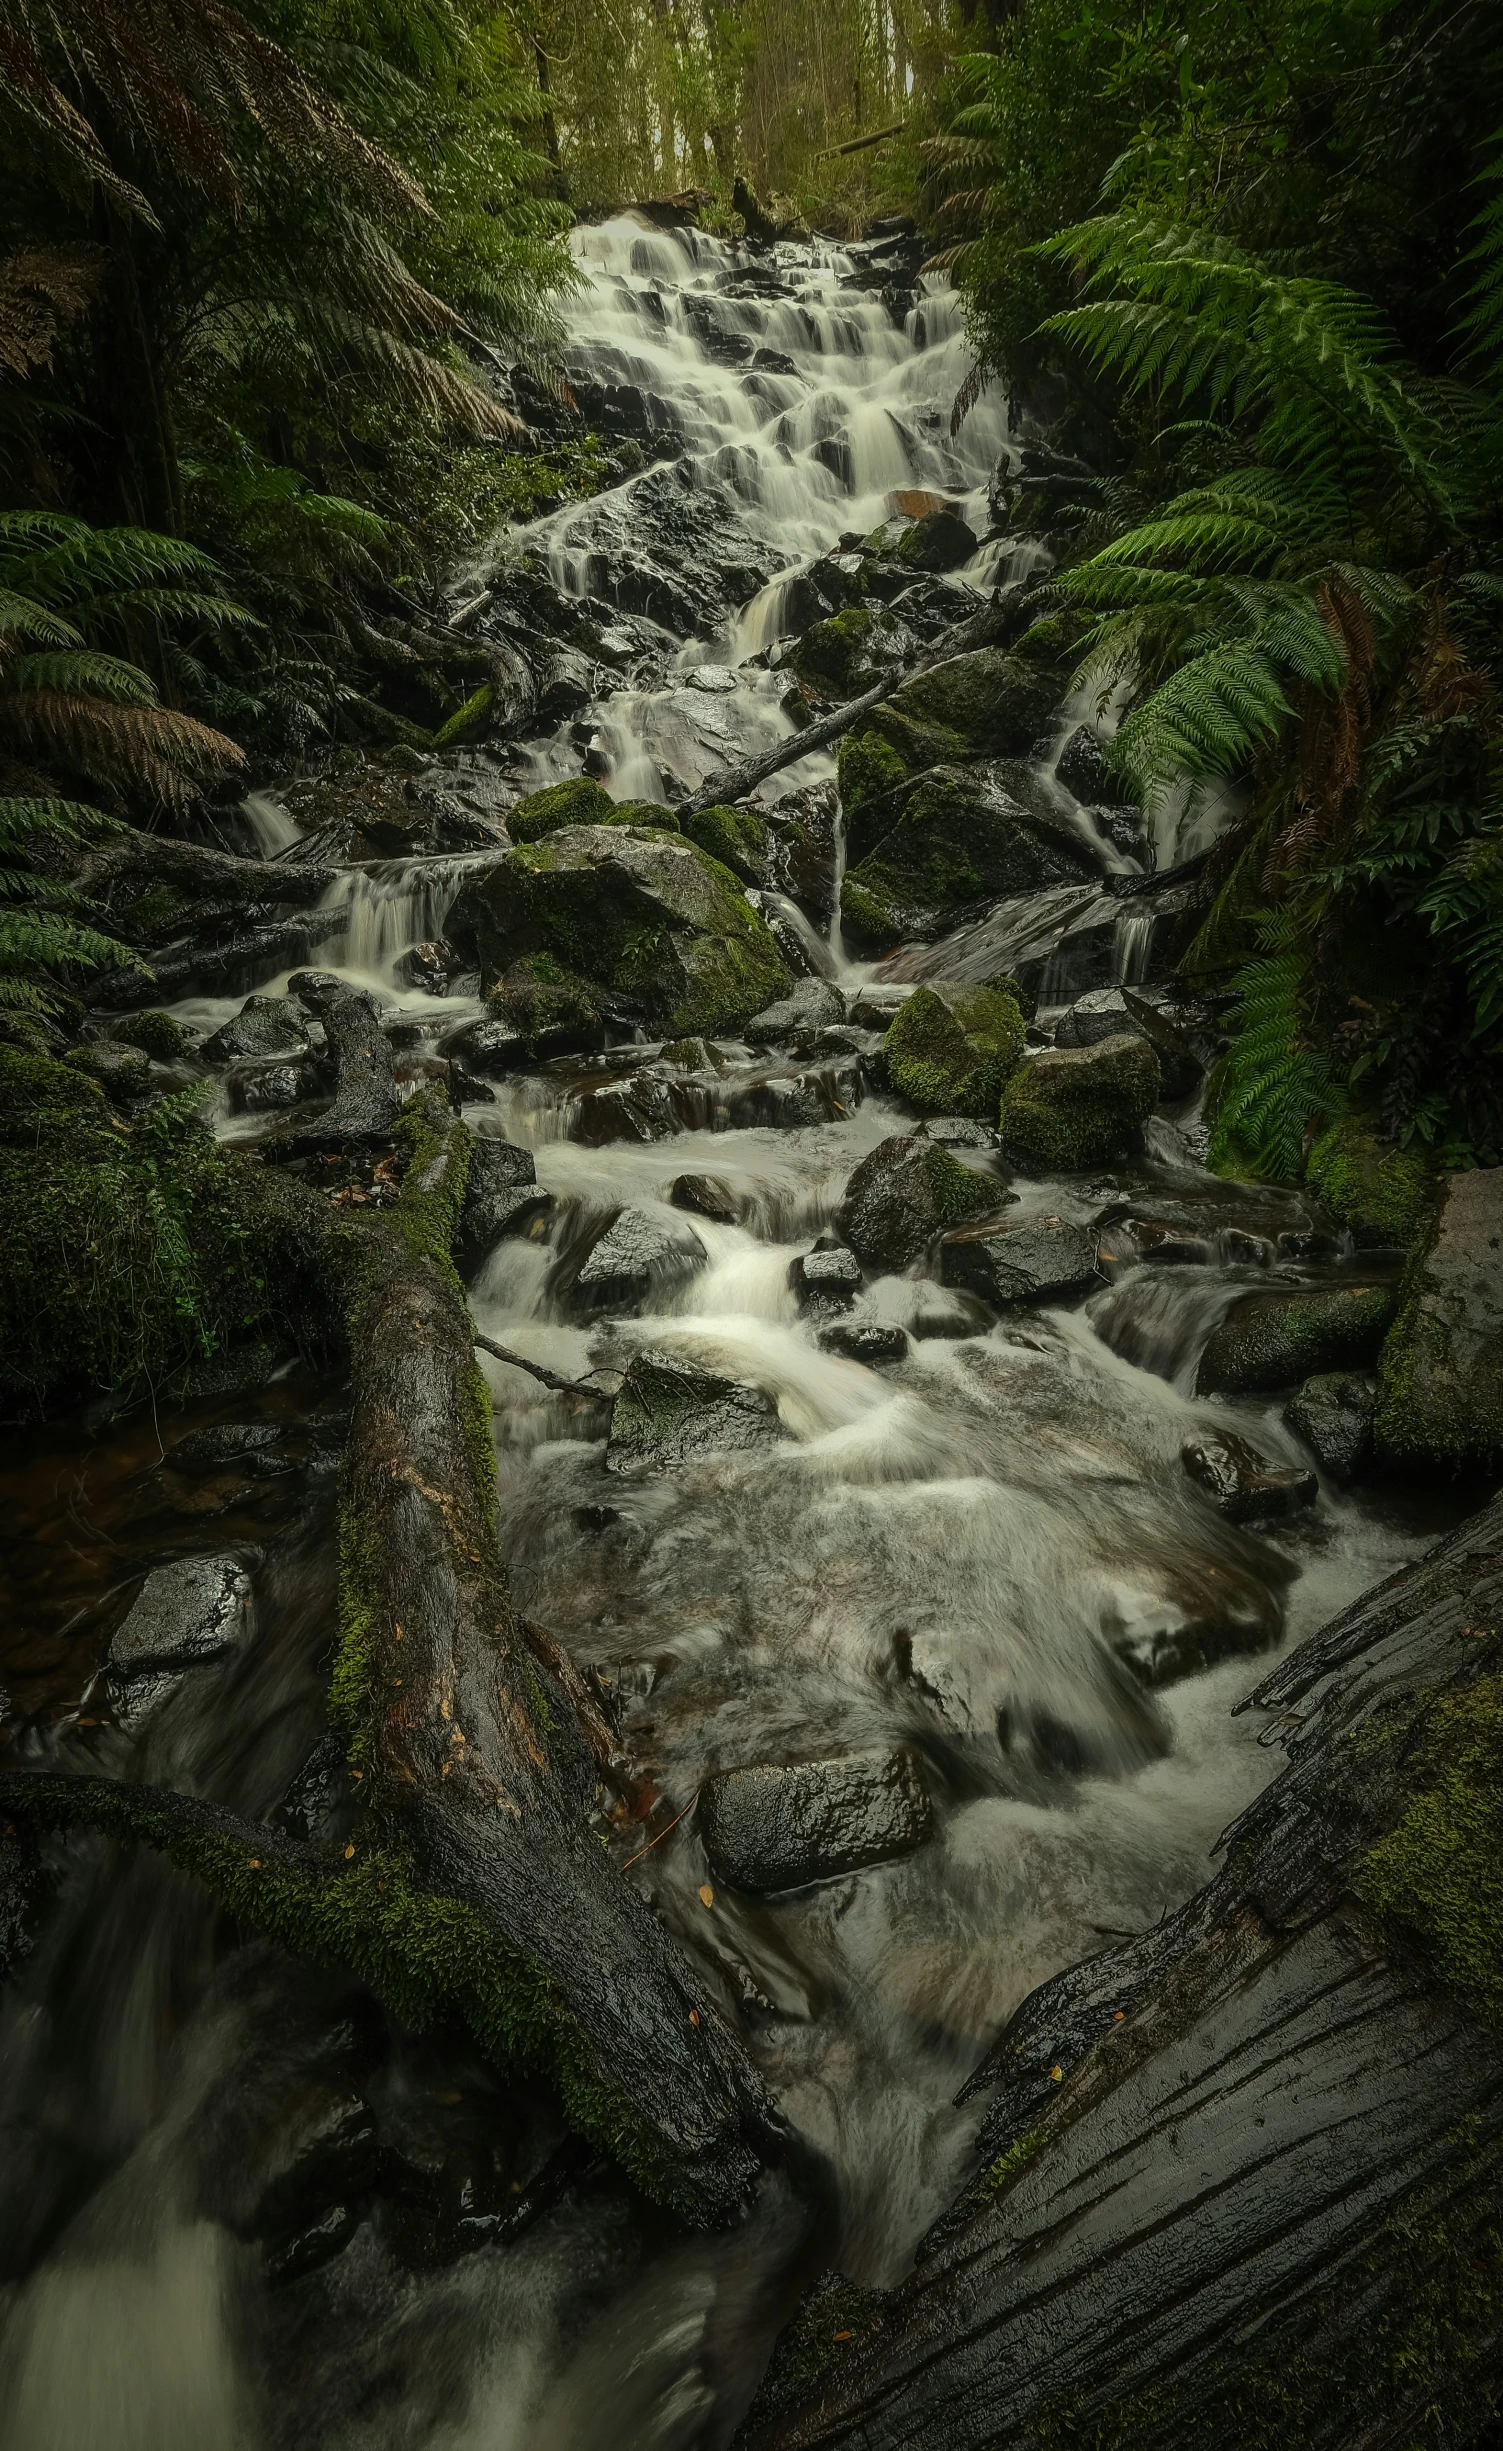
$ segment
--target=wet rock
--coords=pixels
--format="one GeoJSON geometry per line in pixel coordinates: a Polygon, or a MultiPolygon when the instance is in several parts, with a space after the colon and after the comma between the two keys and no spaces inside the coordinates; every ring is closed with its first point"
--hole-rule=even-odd
{"type": "Polygon", "coordinates": [[[1289,1385],[1311,1374],[1339,1369],[1362,1370],[1375,1364],[1397,1306],[1397,1288],[1391,1283],[1345,1284],[1319,1288],[1253,1293],[1237,1302],[1207,1343],[1197,1371],[1197,1394],[1261,1392],[1289,1385]]]}
{"type": "Polygon", "coordinates": [[[859,602],[808,628],[788,651],[787,662],[825,701],[849,699],[861,693],[895,663],[901,663],[914,644],[911,637],[890,610],[859,602]]]}
{"type": "Polygon", "coordinates": [[[605,1024],[599,996],[585,980],[563,969],[550,955],[519,958],[491,988],[488,1000],[493,1019],[512,1030],[527,1062],[541,1062],[561,1054],[596,1051],[605,1045],[605,1024]]]}
{"type": "Polygon", "coordinates": [[[349,1798],[351,1791],[347,1738],[335,1728],[320,1737],[269,1816],[271,1823],[298,1839],[309,1843],[326,1831],[338,1808],[349,1798]]]}
{"type": "Polygon", "coordinates": [[[950,1149],[965,1148],[981,1151],[995,1151],[999,1145],[999,1135],[993,1127],[972,1116],[937,1115],[927,1117],[919,1126],[916,1136],[950,1149]]]}
{"type": "Polygon", "coordinates": [[[257,2138],[224,2217],[238,2236],[271,2242],[280,2249],[305,2236],[334,2210],[344,2210],[368,2193],[376,2177],[377,2134],[370,2106],[358,2092],[309,2075],[278,2101],[257,2138]]]}
{"type": "Polygon", "coordinates": [[[600,783],[581,776],[546,788],[519,800],[507,813],[507,828],[514,844],[532,844],[565,827],[610,825],[616,817],[616,805],[600,783]]]}
{"type": "Polygon", "coordinates": [[[329,1081],[328,1069],[318,1062],[265,1065],[230,1073],[225,1084],[232,1111],[250,1113],[286,1112],[328,1091],[329,1081]]]}
{"type": "Polygon", "coordinates": [[[537,1185],[533,1152],[497,1138],[476,1136],[472,1144],[465,1193],[454,1244],[455,1263],[466,1280],[476,1272],[500,1239],[531,1234],[554,1210],[554,1196],[537,1185]]]}
{"type": "Polygon", "coordinates": [[[948,758],[1027,755],[1035,739],[1048,731],[1057,685],[1037,668],[990,647],[946,660],[912,679],[868,719],[865,728],[897,749],[911,770],[948,758]]]}
{"type": "Polygon", "coordinates": [[[97,1081],[111,1100],[118,1102],[145,1096],[152,1086],[153,1067],[146,1054],[139,1048],[123,1041],[110,1039],[94,1041],[72,1051],[66,1059],[70,1066],[97,1081]]]}
{"type": "Polygon", "coordinates": [[[382,1029],[378,1008],[369,993],[347,990],[327,1003],[321,1015],[336,1073],[335,1097],[327,1112],[281,1134],[275,1147],[281,1154],[321,1148],[356,1148],[387,1139],[402,1105],[402,1094],[395,1081],[393,1050],[382,1029]]]}
{"type": "Polygon", "coordinates": [[[944,1285],[962,1288],[995,1305],[1058,1301],[1099,1282],[1095,1239],[1090,1230],[1055,1216],[1035,1216],[989,1228],[962,1227],[946,1235],[940,1247],[940,1279],[944,1285]]]}
{"type": "Polygon", "coordinates": [[[528,1060],[526,1043],[521,1031],[513,1021],[501,1015],[470,1020],[443,1038],[439,1045],[440,1055],[481,1076],[504,1074],[520,1067],[528,1060]]]}
{"type": "Polygon", "coordinates": [[[916,1758],[909,1751],[901,1750],[722,1772],[704,1783],[696,1811],[696,1822],[713,1870],[728,1885],[759,1895],[774,1894],[834,1878],[909,1853],[930,1834],[933,1813],[916,1758]]]}
{"type": "Polygon", "coordinates": [[[937,936],[968,906],[1002,897],[1032,895],[1051,886],[1079,883],[1094,867],[1084,836],[1062,825],[1057,812],[1028,777],[1015,772],[1003,780],[983,768],[938,763],[897,800],[880,806],[886,828],[873,841],[879,803],[867,800],[853,829],[852,854],[871,841],[847,872],[842,888],[842,916],[847,935],[858,947],[880,952],[903,940],[937,936]]]}
{"type": "Polygon", "coordinates": [[[288,982],[288,995],[301,1007],[321,1020],[330,1005],[348,991],[347,982],[334,973],[309,970],[294,973],[288,982]]]}
{"type": "Polygon", "coordinates": [[[1348,1227],[1358,1248],[1410,1248],[1428,1223],[1437,1192],[1434,1166],[1416,1149],[1401,1150],[1381,1142],[1352,1117],[1333,1124],[1310,1149],[1305,1175],[1310,1191],[1342,1226],[1348,1227]]]}
{"type": "Polygon", "coordinates": [[[823,978],[811,977],[799,980],[787,995],[748,1020],[741,1035],[752,1045],[777,1045],[808,1038],[827,1026],[844,1024],[846,1016],[845,999],[837,988],[823,978]]]}
{"type": "Polygon", "coordinates": [[[705,1264],[707,1254],[700,1238],[688,1225],[677,1227],[643,1210],[627,1206],[596,1241],[572,1279],[572,1293],[591,1307],[617,1310],[627,1308],[684,1279],[705,1264]]]}
{"type": "Polygon", "coordinates": [[[885,1270],[901,1270],[922,1253],[936,1234],[973,1216],[1000,1207],[1007,1197],[992,1177],[973,1173],[943,1148],[911,1136],[895,1136],[883,1142],[856,1167],[848,1181],[837,1221],[851,1248],[866,1265],[885,1270]]]}
{"type": "Polygon", "coordinates": [[[266,2278],[273,2284],[289,2284],[333,2260],[349,2245],[364,2217],[364,2208],[335,2204],[293,2238],[268,2249],[265,2259],[266,2278]]]}
{"type": "Polygon", "coordinates": [[[739,1209],[734,1194],[719,1177],[701,1174],[684,1174],[675,1178],[668,1187],[667,1198],[674,1207],[723,1223],[733,1224],[738,1221],[739,1209]]]}
{"type": "Polygon", "coordinates": [[[909,1325],[914,1338],[956,1341],[987,1335],[994,1323],[993,1307],[970,1293],[932,1285],[921,1285],[909,1325]]]}
{"type": "Polygon", "coordinates": [[[990,986],[951,986],[919,987],[900,1008],[882,1040],[889,1087],[921,1109],[957,1116],[990,1117],[996,1113],[1003,1090],[1021,1060],[1025,1041],[1025,1021],[1013,997],[990,986]]]}
{"type": "Polygon", "coordinates": [[[761,1448],[775,1443],[781,1434],[776,1399],[754,1382],[730,1378],[679,1354],[644,1349],[633,1356],[613,1405],[606,1463],[609,1471],[672,1470],[718,1453],[761,1448]]]}
{"type": "Polygon", "coordinates": [[[718,866],[686,841],[629,828],[569,826],[473,875],[448,915],[447,928],[456,942],[474,945],[487,980],[501,978],[517,960],[546,956],[571,973],[586,975],[608,1011],[677,1033],[732,1031],[790,988],[790,975],[764,922],[718,866]]]}
{"type": "Polygon", "coordinates": [[[1206,1490],[1222,1514],[1232,1521],[1241,1523],[1284,1518],[1313,1504],[1319,1492],[1316,1476],[1306,1469],[1275,1463],[1258,1452],[1251,1444],[1230,1432],[1215,1434],[1203,1433],[1187,1437],[1181,1445],[1181,1461],[1189,1477],[1206,1490]]]}
{"type": "Polygon", "coordinates": [[[1112,792],[1112,780],[1107,763],[1105,746],[1094,727],[1082,723],[1068,736],[1056,762],[1055,772],[1058,782],[1080,802],[1087,805],[1109,800],[1112,792]]]}
{"type": "Polygon", "coordinates": [[[774,863],[768,828],[761,813],[746,807],[713,806],[685,819],[682,830],[686,838],[711,857],[730,869],[743,883],[763,888],[772,884],[774,863]]]}
{"type": "Polygon", "coordinates": [[[1337,1372],[1317,1375],[1307,1380],[1286,1408],[1284,1419],[1311,1450],[1321,1468],[1331,1479],[1344,1483],[1357,1478],[1372,1455],[1374,1418],[1377,1404],[1377,1380],[1369,1374],[1337,1372]]]}
{"type": "MultiPolygon", "coordinates": [[[[45,1879],[35,1832],[22,1826],[0,1824],[0,1983],[7,1982],[35,1945],[45,1879]]],[[[0,1687],[0,1719],[9,1715],[9,1698],[0,1687]]]]}
{"type": "Polygon", "coordinates": [[[761,1070],[732,1085],[725,1102],[725,1121],[734,1130],[759,1127],[789,1130],[830,1122],[855,1111],[865,1095],[865,1066],[858,1056],[795,1071],[761,1070]]]}
{"type": "Polygon", "coordinates": [[[902,1327],[878,1322],[841,1320],[819,1330],[817,1340],[821,1348],[873,1368],[905,1359],[908,1348],[908,1335],[902,1327]]]}
{"type": "Polygon", "coordinates": [[[834,783],[823,783],[785,795],[761,812],[768,826],[774,864],[774,880],[818,926],[824,927],[834,912],[835,852],[839,805],[834,783]]]}
{"type": "Polygon", "coordinates": [[[1140,1145],[1142,1126],[1158,1101],[1161,1083],[1158,1058],[1144,1038],[1124,1034],[1109,1037],[1090,1048],[1046,1050],[1025,1063],[1009,1082],[1002,1101],[1001,1130],[1004,1156],[1032,1175],[1084,1171],[1120,1161],[1140,1145]]]}
{"type": "Polygon", "coordinates": [[[207,1061],[221,1065],[246,1057],[275,1055],[306,1046],[306,1035],[300,1002],[291,994],[284,997],[253,995],[246,999],[239,1014],[205,1039],[199,1052],[207,1061]]]}
{"type": "Polygon", "coordinates": [[[1160,1063],[1161,1095],[1176,1099],[1187,1095],[1199,1085],[1204,1068],[1188,1041],[1157,1007],[1135,994],[1131,988],[1116,987],[1088,992],[1066,1011],[1057,1025],[1055,1043],[1058,1048],[1087,1048],[1124,1033],[1140,1035],[1153,1049],[1160,1063]]]}
{"type": "Polygon", "coordinates": [[[1402,1309],[1381,1355],[1375,1430],[1376,1451],[1386,1459],[1454,1467],[1490,1463],[1503,1449],[1503,1168],[1489,1168],[1444,1178],[1431,1232],[1416,1251],[1404,1279],[1402,1309]]]}
{"type": "Polygon", "coordinates": [[[463,957],[453,948],[441,940],[429,940],[415,945],[399,957],[394,967],[395,978],[401,986],[441,997],[449,995],[454,978],[463,970],[463,957]]]}
{"type": "Polygon", "coordinates": [[[260,1422],[216,1424],[176,1439],[168,1451],[168,1460],[174,1469],[219,1469],[232,1463],[255,1477],[275,1477],[296,1468],[287,1451],[283,1428],[278,1422],[260,1422]]]}
{"type": "Polygon", "coordinates": [[[104,1668],[114,1715],[125,1730],[134,1733],[177,1690],[186,1674],[228,1657],[248,1641],[251,1629],[251,1580],[239,1558],[226,1554],[180,1560],[153,1570],[112,1640],[104,1668]]]}
{"type": "Polygon", "coordinates": [[[893,557],[907,567],[937,574],[956,570],[971,559],[977,548],[977,536],[964,519],[947,507],[940,507],[913,521],[892,543],[893,557]]]}
{"type": "Polygon", "coordinates": [[[798,1295],[801,1310],[821,1317],[850,1307],[861,1287],[862,1267],[854,1252],[840,1247],[813,1251],[795,1258],[789,1267],[788,1282],[798,1295]]]}

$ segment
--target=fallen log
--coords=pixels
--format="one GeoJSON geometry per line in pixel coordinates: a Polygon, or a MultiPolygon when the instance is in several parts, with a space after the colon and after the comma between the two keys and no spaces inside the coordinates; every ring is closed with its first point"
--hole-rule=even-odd
{"type": "Polygon", "coordinates": [[[767,752],[711,775],[698,791],[674,806],[680,820],[713,806],[735,804],[776,772],[844,734],[863,716],[925,670],[954,657],[987,646],[998,633],[1003,618],[996,604],[988,604],[977,615],[951,626],[906,665],[898,665],[862,695],[819,718],[767,752]]]}
{"type": "Polygon", "coordinates": [[[306,902],[334,884],[335,868],[250,859],[171,836],[151,834],[123,825],[90,846],[73,879],[80,891],[106,911],[129,913],[132,899],[161,898],[161,917],[129,932],[143,945],[176,934],[183,923],[179,911],[193,918],[234,916],[268,903],[306,902]]]}
{"type": "Polygon", "coordinates": [[[400,1203],[389,1210],[337,1208],[283,1170],[248,1163],[268,1242],[298,1249],[343,1320],[354,1402],[340,1509],[340,1624],[329,1698],[361,1809],[355,1833],[329,1851],[200,1800],[112,1781],[12,1774],[0,1778],[0,1815],[15,1825],[88,1825],[149,1843],[203,1878],[235,1915],[294,1953],[354,1969],[402,2022],[417,2029],[458,2011],[497,2065],[551,2081],[571,2129],[610,2155],[646,2192],[699,2224],[729,2218],[783,2138],[774,2104],[700,1977],[601,1844],[596,1825],[598,1725],[583,1732],[562,1681],[541,1660],[512,1604],[499,1551],[489,1397],[472,1352],[470,1319],[449,1255],[470,1148],[464,1126],[428,1091],[406,1108],[394,1133],[403,1165],[400,1203]]]}
{"type": "Polygon", "coordinates": [[[739,2441],[760,2451],[1002,2451],[1023,2444],[1198,2451],[1219,2443],[1366,2451],[1418,2441],[1471,2444],[1503,2391],[1503,1931],[1495,1869],[1503,1814],[1503,1500],[1497,1499],[1420,1562],[1370,1593],[1268,1676],[1246,1704],[1273,1714],[1264,1741],[1285,1744],[1290,1764],[1224,1836],[1225,1869],[1165,1923],[1046,1982],[1019,2009],[965,2091],[991,2095],[974,2182],[921,2246],[916,2271],[888,2295],[827,2277],[785,2336],[739,2441]]]}

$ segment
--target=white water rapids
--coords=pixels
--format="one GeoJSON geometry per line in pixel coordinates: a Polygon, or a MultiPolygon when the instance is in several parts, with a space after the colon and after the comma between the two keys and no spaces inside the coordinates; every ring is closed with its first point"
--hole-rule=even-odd
{"type": "MultiPolygon", "coordinates": [[[[246,2161],[336,2065],[395,2130],[414,2103],[503,2125],[511,2111],[462,2038],[372,2038],[365,2008],[231,1932],[176,1874],[79,1839],[60,1851],[64,1912],[0,2006],[0,2059],[36,2215],[34,2253],[4,2284],[0,2385],[6,2451],[705,2451],[726,2443],[797,2293],[824,2266],[886,2286],[963,2179],[979,2111],[954,2095],[1030,1987],[1118,1932],[1143,1930],[1207,1878],[1216,1836],[1270,1772],[1250,1722],[1229,1715],[1254,1670],[1423,1545],[1390,1501],[1325,1487],[1310,1516],[1256,1532],[1232,1528],[1185,1477],[1178,1451],[1191,1430],[1235,1427],[1275,1458],[1302,1460],[1276,1400],[1196,1398],[1195,1358],[1231,1300],[1292,1266],[1266,1257],[1124,1273],[1083,1307],[982,1316],[915,1264],[867,1283],[860,1315],[910,1332],[905,1360],[881,1372],[822,1348],[788,1276],[833,1218],[857,1160],[914,1117],[875,1093],[821,1124],[733,1126],[723,1098],[704,1129],[587,1147],[578,1138],[580,1068],[562,1067],[466,1109],[474,1131],[528,1142],[556,1210],[548,1236],[500,1241],[471,1290],[480,1331],[571,1378],[650,1344],[757,1383],[778,1406],[776,1443],[651,1475],[607,1472],[598,1427],[522,1372],[489,1359],[503,1528],[520,1603],[610,1683],[624,1713],[625,1741],[682,1820],[628,1870],[698,1960],[824,2177],[813,2209],[775,2176],[736,2232],[686,2238],[607,2175],[575,2188],[513,2247],[427,2260],[406,2250],[389,2214],[391,2147],[341,2254],[273,2287],[256,2246],[222,2215],[246,2161]],[[691,1806],[714,1772],[901,1745],[915,1750],[934,1805],[934,1835],[903,1858],[768,1901],[714,1883],[691,1806]],[[695,1217],[704,1265],[618,1317],[581,1317],[558,1263],[624,1205],[682,1235],[674,1179],[709,1172],[726,1187],[736,1222],[695,1217]],[[1200,1627],[1213,1664],[1150,1692],[1126,1663],[1159,1636],[1200,1627]],[[236,2115],[264,2083],[272,2106],[250,2144],[236,2115]]],[[[1028,572],[1038,548],[990,531],[986,484],[1007,441],[1000,394],[988,391],[952,440],[949,407],[969,365],[953,297],[931,280],[897,321],[847,252],[824,243],[778,249],[771,280],[720,242],[619,219],[576,236],[588,282],[569,310],[572,375],[636,394],[679,455],[506,541],[497,568],[531,555],[602,636],[591,704],[510,754],[523,788],[594,766],[616,798],[656,797],[790,731],[775,661],[810,564],[881,521],[896,490],[938,492],[972,523],[976,554],[945,582],[959,609],[1028,572]],[[633,543],[650,553],[662,501],[703,517],[756,582],[715,621],[633,613],[633,543]]],[[[107,1764],[266,1812],[314,1735],[327,1617],[327,1516],[302,1564],[262,1596],[257,1646],[232,1688],[171,1707],[141,1745],[106,1730],[107,1764]]],[[[397,983],[403,952],[434,937],[477,854],[351,868],[328,899],[350,923],[314,954],[422,1040],[482,1007],[397,983]]],[[[1019,1183],[1026,1211],[1098,1218],[1113,1184],[1019,1183]]],[[[1151,931],[1130,904],[1115,912],[1117,977],[1141,977],[1151,931]]],[[[1168,1168],[1133,1175],[1193,1199],[1212,1192],[1166,1124],[1168,1168]]],[[[1089,889],[1042,894],[1017,927],[1057,935],[1089,889]]],[[[290,847],[286,809],[268,797],[249,813],[268,856],[290,847]]],[[[162,1520],[161,1555],[213,1546],[213,1522],[162,1520]]],[[[241,998],[202,994],[176,1007],[199,1030],[229,1019],[241,998]]],[[[804,921],[814,963],[855,985],[860,972],[804,921]]],[[[832,772],[826,755],[777,777],[766,798],[832,772]]],[[[1298,1225],[1294,1198],[1268,1194],[1259,1215],[1298,1225]]]]}

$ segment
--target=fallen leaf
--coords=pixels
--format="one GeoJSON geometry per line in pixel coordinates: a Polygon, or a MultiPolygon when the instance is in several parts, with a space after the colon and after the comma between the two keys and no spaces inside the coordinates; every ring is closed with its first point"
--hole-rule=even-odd
{"type": "Polygon", "coordinates": [[[691,2009],[689,2013],[689,2021],[693,2026],[698,2027],[700,2023],[699,2011],[691,2009]]]}
{"type": "Polygon", "coordinates": [[[1063,2071],[1061,2065],[1057,2064],[1051,2068],[1050,2073],[1051,2080],[1055,2082],[1062,2082],[1063,2071]]]}
{"type": "Polygon", "coordinates": [[[713,1907],[714,1901],[714,1892],[712,1886],[707,1883],[701,1886],[698,1893],[701,1902],[707,1909],[713,1907]]]}
{"type": "Polygon", "coordinates": [[[836,2331],[832,2336],[833,2340],[837,2342],[848,2341],[854,2337],[853,2332],[849,2330],[836,2331]]]}
{"type": "Polygon", "coordinates": [[[254,1870],[261,1868],[261,1859],[249,1859],[248,1868],[254,1870]]]}
{"type": "Polygon", "coordinates": [[[345,1860],[351,1860],[355,1855],[356,1851],[355,1846],[352,1841],[346,1848],[344,1852],[345,1860]]]}
{"type": "Polygon", "coordinates": [[[1114,2022],[1120,2022],[1124,2020],[1125,2012],[1118,2011],[1114,2013],[1114,2022]]]}

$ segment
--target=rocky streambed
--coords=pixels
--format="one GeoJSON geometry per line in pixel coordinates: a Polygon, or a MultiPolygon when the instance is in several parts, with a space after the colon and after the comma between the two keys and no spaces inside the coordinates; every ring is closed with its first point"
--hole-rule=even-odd
{"type": "Polygon", "coordinates": [[[1203,1167],[1219,1015],[1175,986],[1214,806],[1150,827],[1110,795],[1103,722],[1024,641],[1049,535],[1023,506],[1072,469],[989,400],[950,438],[964,350],[910,233],[749,254],[630,219],[583,233],[570,380],[616,458],[609,490],[554,514],[456,586],[453,616],[493,659],[490,738],[302,777],[248,803],[232,845],[107,854],[158,984],[117,990],[66,1061],[122,1125],[194,1082],[292,1252],[325,1236],[351,1341],[298,1340],[310,1292],[289,1260],[284,1318],[200,1368],[192,1394],[7,1433],[16,1521],[6,1754],[7,1908],[4,2401],[17,2447],[619,2445],[866,2442],[1209,2441],[1233,2408],[1309,2441],[1371,2441],[1369,2399],[1486,2395],[1492,2336],[1455,2277],[1487,2273],[1498,2067],[1473,1969],[1392,1937],[1413,1905],[1413,1866],[1381,1852],[1449,1743],[1487,1744],[1497,1532],[1475,1486],[1406,1477],[1436,1422],[1485,1414],[1496,1364],[1490,1180],[1462,1178],[1422,1236],[1403,1181],[1343,1143],[1307,1191],[1228,1183],[1203,1167]],[[904,670],[848,733],[725,802],[715,780],[904,670]],[[25,1804],[85,1779],[94,1827],[34,1843],[25,1804]],[[481,1979],[496,1934],[514,1954],[499,1993],[481,1979]]]}

